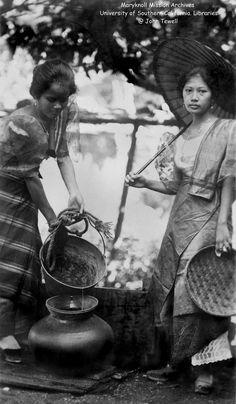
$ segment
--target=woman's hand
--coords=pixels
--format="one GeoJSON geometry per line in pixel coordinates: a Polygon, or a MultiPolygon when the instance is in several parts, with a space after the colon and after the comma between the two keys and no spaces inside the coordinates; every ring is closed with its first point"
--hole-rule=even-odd
{"type": "Polygon", "coordinates": [[[69,208],[72,208],[79,209],[81,213],[83,212],[84,208],[84,200],[82,195],[77,189],[77,192],[72,194],[70,194],[68,205],[69,208]]]}
{"type": "Polygon", "coordinates": [[[126,185],[138,188],[142,188],[146,186],[146,182],[147,182],[145,177],[139,174],[140,175],[135,175],[135,174],[131,172],[125,177],[125,181],[126,185]]]}
{"type": "Polygon", "coordinates": [[[57,218],[55,218],[53,219],[48,221],[48,227],[49,225],[48,231],[51,233],[52,232],[59,226],[60,222],[57,218]]]}
{"type": "Polygon", "coordinates": [[[231,250],[232,243],[231,236],[227,223],[229,215],[231,210],[232,204],[234,197],[234,179],[231,177],[226,177],[223,181],[222,185],[221,198],[221,202],[219,212],[218,221],[216,229],[216,253],[221,254],[222,252],[226,252],[231,250]]]}
{"type": "Polygon", "coordinates": [[[216,253],[220,254],[223,252],[229,252],[231,249],[231,244],[232,244],[230,232],[228,227],[227,223],[219,223],[217,224],[216,233],[216,253]]]}

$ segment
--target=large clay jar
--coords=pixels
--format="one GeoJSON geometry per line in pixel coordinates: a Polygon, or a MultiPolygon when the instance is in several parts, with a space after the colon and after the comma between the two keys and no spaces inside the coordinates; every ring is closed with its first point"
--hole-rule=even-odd
{"type": "Polygon", "coordinates": [[[114,338],[112,329],[106,322],[96,315],[93,312],[98,303],[97,298],[90,296],[70,296],[65,295],[51,297],[45,302],[50,314],[39,321],[31,328],[29,335],[29,344],[32,350],[37,363],[60,373],[84,375],[89,373],[93,373],[108,366],[112,360],[113,342],[114,338]]]}

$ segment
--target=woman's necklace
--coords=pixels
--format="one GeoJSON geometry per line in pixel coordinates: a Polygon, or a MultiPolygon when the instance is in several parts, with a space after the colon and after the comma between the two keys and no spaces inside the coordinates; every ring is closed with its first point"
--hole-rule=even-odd
{"type": "Polygon", "coordinates": [[[200,144],[201,140],[204,135],[215,121],[215,117],[210,117],[205,121],[197,128],[193,128],[189,127],[185,132],[186,136],[181,138],[184,140],[182,141],[181,154],[181,161],[185,161],[187,157],[188,160],[187,154],[188,155],[195,155],[196,152],[200,144]],[[195,142],[190,144],[191,143],[188,142],[192,140],[195,140],[195,142]]]}
{"type": "Polygon", "coordinates": [[[36,106],[35,107],[35,111],[38,122],[39,122],[48,138],[48,149],[47,154],[52,157],[56,157],[55,148],[55,140],[54,133],[55,135],[56,117],[52,123],[50,121],[49,125],[49,129],[47,129],[44,123],[42,118],[41,118],[38,110],[36,106]]]}
{"type": "Polygon", "coordinates": [[[211,125],[215,120],[215,117],[211,117],[209,118],[197,127],[192,127],[191,129],[191,126],[186,130],[184,139],[185,141],[196,138],[204,134],[208,130],[211,125]]]}
{"type": "Polygon", "coordinates": [[[55,129],[56,119],[56,117],[53,121],[52,119],[47,126],[46,128],[46,126],[42,117],[41,117],[39,112],[36,106],[35,107],[35,111],[36,117],[38,120],[38,121],[42,127],[45,133],[49,136],[50,136],[50,133],[53,133],[55,129]]]}
{"type": "Polygon", "coordinates": [[[43,129],[45,133],[49,136],[50,135],[50,131],[46,129],[46,126],[45,126],[43,121],[39,119],[39,122],[43,129]]]}

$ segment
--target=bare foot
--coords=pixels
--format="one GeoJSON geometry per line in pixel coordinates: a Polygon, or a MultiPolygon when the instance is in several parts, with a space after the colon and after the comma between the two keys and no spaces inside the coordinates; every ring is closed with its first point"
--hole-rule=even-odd
{"type": "Polygon", "coordinates": [[[213,388],[214,379],[212,374],[207,372],[208,371],[204,371],[200,373],[195,382],[195,393],[208,395],[212,390],[213,388]]]}

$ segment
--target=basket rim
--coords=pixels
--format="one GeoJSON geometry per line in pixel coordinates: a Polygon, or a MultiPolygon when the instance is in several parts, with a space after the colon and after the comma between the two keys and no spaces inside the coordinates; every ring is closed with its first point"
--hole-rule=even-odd
{"type": "MultiPolygon", "coordinates": [[[[199,305],[199,301],[195,298],[195,296],[192,292],[191,288],[189,284],[189,275],[188,277],[189,271],[189,267],[196,256],[200,253],[208,249],[215,249],[215,244],[211,244],[209,245],[204,247],[198,250],[197,253],[192,256],[189,260],[187,264],[186,271],[186,286],[191,298],[196,305],[202,310],[208,313],[209,314],[221,317],[229,317],[235,315],[236,315],[236,307],[232,308],[230,307],[227,313],[225,313],[217,311],[206,309],[199,305]]],[[[236,257],[236,251],[232,249],[231,248],[230,254],[233,254],[234,257],[236,257]]],[[[222,257],[218,257],[219,260],[222,257]]]]}
{"type": "MultiPolygon", "coordinates": [[[[187,263],[187,271],[188,269],[188,268],[196,256],[202,252],[208,249],[212,249],[214,248],[215,250],[215,244],[211,244],[209,245],[204,247],[200,249],[191,257],[187,263]]],[[[231,254],[235,255],[236,257],[236,252],[235,250],[231,248],[230,253],[231,254]]],[[[229,254],[224,252],[223,252],[223,254],[229,254]]],[[[218,258],[220,259],[221,257],[219,256],[218,258]]]]}

